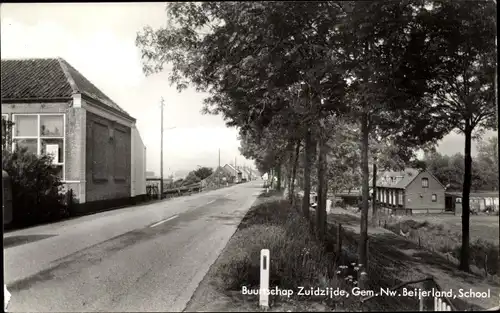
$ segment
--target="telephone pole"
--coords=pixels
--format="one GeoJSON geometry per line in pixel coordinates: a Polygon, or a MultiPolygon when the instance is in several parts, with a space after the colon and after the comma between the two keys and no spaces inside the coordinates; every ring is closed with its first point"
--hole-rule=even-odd
{"type": "Polygon", "coordinates": [[[220,149],[219,147],[218,154],[218,169],[217,167],[218,174],[218,188],[220,188],[220,169],[221,171],[220,166],[220,149]]]}
{"type": "Polygon", "coordinates": [[[160,199],[163,199],[163,183],[164,179],[163,169],[163,134],[164,130],[163,125],[163,119],[164,105],[165,107],[163,96],[161,99],[161,148],[160,167],[160,172],[161,170],[160,177],[160,199]]]}

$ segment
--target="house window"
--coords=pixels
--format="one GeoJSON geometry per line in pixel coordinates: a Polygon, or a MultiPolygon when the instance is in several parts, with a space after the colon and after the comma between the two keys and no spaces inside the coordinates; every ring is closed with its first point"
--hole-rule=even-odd
{"type": "Polygon", "coordinates": [[[64,181],[65,153],[65,142],[64,138],[65,122],[64,114],[13,114],[13,149],[24,147],[30,152],[37,154],[49,154],[53,155],[53,161],[57,168],[59,177],[64,181]]]}
{"type": "Polygon", "coordinates": [[[462,198],[458,197],[456,199],[456,203],[462,203],[462,198]]]}
{"type": "Polygon", "coordinates": [[[398,194],[398,204],[401,205],[403,204],[403,190],[400,190],[398,194]]]}
{"type": "Polygon", "coordinates": [[[428,178],[422,178],[422,188],[427,188],[429,187],[429,183],[428,178]]]}
{"type": "Polygon", "coordinates": [[[437,200],[437,195],[436,194],[432,194],[432,202],[436,202],[437,200]]]}

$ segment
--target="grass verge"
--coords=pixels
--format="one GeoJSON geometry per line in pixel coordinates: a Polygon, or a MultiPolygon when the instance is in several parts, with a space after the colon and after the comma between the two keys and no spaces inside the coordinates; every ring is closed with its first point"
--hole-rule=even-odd
{"type": "MultiPolygon", "coordinates": [[[[216,307],[204,305],[195,306],[188,304],[187,310],[220,311],[232,310],[243,311],[251,311],[258,310],[258,295],[242,295],[242,288],[258,289],[260,280],[260,254],[262,249],[270,249],[270,289],[277,288],[281,290],[292,290],[294,294],[289,297],[285,295],[269,296],[271,311],[330,311],[336,309],[349,307],[353,310],[359,310],[359,303],[356,299],[339,296],[312,295],[298,294],[302,287],[304,290],[331,288],[346,289],[353,281],[333,274],[338,269],[333,253],[317,240],[310,230],[309,222],[300,216],[296,207],[292,207],[288,200],[283,200],[279,193],[271,192],[261,196],[243,219],[238,228],[219,257],[204,278],[209,282],[201,283],[199,288],[213,288],[221,295],[227,296],[225,305],[216,307]]],[[[215,296],[211,300],[197,298],[197,291],[192,301],[212,302],[217,301],[215,296]]]]}

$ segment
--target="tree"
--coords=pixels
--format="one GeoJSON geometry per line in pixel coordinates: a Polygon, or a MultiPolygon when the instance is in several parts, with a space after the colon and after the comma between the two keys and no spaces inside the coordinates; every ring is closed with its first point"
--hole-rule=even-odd
{"type": "Polygon", "coordinates": [[[499,172],[498,149],[498,136],[493,136],[486,140],[481,141],[478,146],[478,154],[475,160],[478,176],[481,182],[481,186],[480,189],[487,190],[492,190],[499,191],[499,184],[498,180],[499,172]]]}
{"type": "Polygon", "coordinates": [[[203,180],[213,174],[213,169],[208,167],[200,167],[194,171],[194,175],[195,175],[201,179],[199,180],[203,180]]]}
{"type": "Polygon", "coordinates": [[[366,244],[368,237],[367,233],[369,188],[369,148],[370,136],[391,138],[398,145],[417,145],[430,141],[434,141],[443,136],[445,128],[439,125],[433,117],[431,108],[419,101],[425,94],[425,83],[429,76],[428,68],[419,64],[415,47],[419,42],[418,34],[420,25],[416,23],[418,12],[423,6],[422,1],[388,2],[359,2],[342,2],[345,18],[340,27],[341,37],[341,53],[349,87],[347,99],[350,103],[352,119],[359,122],[361,148],[362,196],[361,237],[359,248],[359,262],[366,268],[367,255],[366,244]]]}
{"type": "Polygon", "coordinates": [[[192,171],[188,173],[188,174],[184,179],[182,183],[182,186],[187,186],[195,184],[200,182],[201,181],[200,177],[197,176],[195,172],[196,171],[192,171]]]}
{"type": "Polygon", "coordinates": [[[469,196],[471,188],[472,168],[471,146],[473,135],[477,132],[481,133],[485,129],[496,129],[495,115],[496,111],[495,95],[496,61],[496,5],[491,1],[473,2],[433,1],[431,9],[421,16],[427,26],[428,35],[424,49],[425,53],[434,57],[426,59],[432,64],[434,79],[430,81],[430,87],[429,102],[434,102],[437,109],[440,113],[440,118],[465,135],[463,192],[462,235],[462,245],[459,269],[470,272],[469,261],[469,223],[470,209],[469,196]]]}
{"type": "MultiPolygon", "coordinates": [[[[168,28],[154,31],[148,27],[136,40],[143,52],[146,73],[161,71],[165,62],[173,63],[171,79],[181,89],[191,82],[199,89],[208,91],[211,95],[206,101],[205,112],[223,115],[228,126],[238,126],[244,132],[254,129],[258,138],[277,117],[280,132],[287,130],[293,131],[284,146],[291,147],[297,136],[310,130],[322,111],[330,111],[331,105],[338,106],[336,87],[341,85],[336,64],[332,60],[329,38],[334,26],[335,8],[331,3],[300,3],[260,2],[256,3],[178,3],[170,5],[169,16],[173,23],[168,28]],[[302,93],[298,111],[286,110],[290,106],[293,95],[291,88],[296,86],[302,93]],[[299,131],[296,135],[286,120],[295,122],[299,131]],[[301,118],[282,119],[284,111],[301,118]],[[201,28],[209,31],[200,35],[201,28]],[[231,53],[219,53],[224,50],[231,53]]],[[[277,174],[281,174],[281,158],[277,158],[274,165],[277,174]]],[[[308,188],[305,188],[304,206],[309,210],[308,188]]],[[[306,149],[306,154],[311,154],[312,149],[306,149]]],[[[310,170],[311,163],[305,167],[310,170]]]]}
{"type": "Polygon", "coordinates": [[[9,120],[7,120],[2,117],[2,151],[6,151],[11,149],[8,149],[11,147],[12,141],[11,142],[12,134],[12,128],[14,124],[14,123],[9,120]]]}

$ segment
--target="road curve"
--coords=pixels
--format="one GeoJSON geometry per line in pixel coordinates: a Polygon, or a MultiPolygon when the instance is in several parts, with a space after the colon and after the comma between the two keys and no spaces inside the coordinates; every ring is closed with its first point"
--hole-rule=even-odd
{"type": "Polygon", "coordinates": [[[67,312],[128,311],[182,311],[200,282],[229,240],[240,221],[262,190],[262,182],[254,181],[247,183],[209,192],[107,212],[4,234],[4,276],[7,287],[12,295],[9,311],[38,312],[63,311],[67,312]]]}

